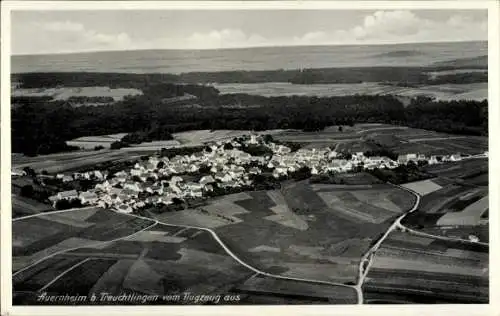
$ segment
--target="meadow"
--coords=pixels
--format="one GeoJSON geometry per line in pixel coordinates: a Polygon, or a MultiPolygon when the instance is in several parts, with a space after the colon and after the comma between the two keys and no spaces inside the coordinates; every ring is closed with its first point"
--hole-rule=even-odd
{"type": "Polygon", "coordinates": [[[321,97],[344,96],[356,94],[375,95],[390,95],[411,98],[418,96],[426,96],[435,98],[437,100],[461,100],[465,99],[481,101],[488,98],[488,83],[458,84],[426,85],[417,87],[405,87],[393,85],[387,85],[375,82],[353,83],[345,84],[341,83],[331,84],[295,84],[283,82],[264,82],[262,83],[223,83],[213,85],[223,94],[236,94],[243,93],[253,95],[260,95],[268,97],[285,96],[314,96],[321,97]]]}

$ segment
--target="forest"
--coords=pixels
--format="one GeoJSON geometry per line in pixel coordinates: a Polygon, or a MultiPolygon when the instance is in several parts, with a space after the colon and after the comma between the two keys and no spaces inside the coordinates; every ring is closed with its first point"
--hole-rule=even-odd
{"type": "Polygon", "coordinates": [[[172,138],[171,133],[189,130],[206,129],[262,130],[273,129],[300,129],[306,131],[321,130],[330,125],[352,125],[356,123],[385,123],[401,125],[457,134],[476,135],[487,135],[488,127],[488,101],[437,101],[424,97],[415,98],[405,107],[396,97],[377,95],[373,96],[361,95],[326,97],[291,96],[267,97],[243,94],[221,95],[213,87],[197,85],[179,85],[168,83],[149,85],[143,89],[144,94],[127,98],[109,105],[96,107],[92,106],[72,107],[68,101],[51,101],[44,98],[16,98],[16,106],[12,108],[11,116],[12,138],[12,151],[29,155],[36,155],[76,149],[66,145],[65,141],[78,137],[119,133],[131,133],[126,137],[127,143],[135,143],[147,140],[167,140],[172,138]],[[200,107],[169,106],[161,102],[163,98],[182,94],[188,93],[198,97],[195,101],[200,107]],[[231,109],[224,106],[235,104],[240,105],[231,109]]]}

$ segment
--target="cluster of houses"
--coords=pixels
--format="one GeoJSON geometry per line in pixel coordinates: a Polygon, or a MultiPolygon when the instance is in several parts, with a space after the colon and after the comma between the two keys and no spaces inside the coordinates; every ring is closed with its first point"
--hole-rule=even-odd
{"type": "Polygon", "coordinates": [[[321,174],[331,172],[347,172],[360,167],[367,169],[382,168],[394,168],[411,161],[416,162],[424,160],[431,164],[449,161],[457,161],[463,158],[459,155],[437,157],[413,154],[400,155],[396,162],[387,157],[366,157],[363,152],[353,153],[350,159],[346,159],[330,148],[320,149],[300,149],[294,152],[288,147],[272,142],[266,142],[262,137],[253,135],[222,142],[217,142],[209,145],[202,151],[189,155],[179,155],[171,158],[151,156],[148,160],[137,162],[132,169],[119,172],[110,177],[103,171],[96,171],[69,176],[57,175],[63,181],[71,181],[75,179],[90,179],[99,180],[93,189],[85,192],[69,191],[60,192],[51,198],[54,203],[62,199],[79,199],[82,204],[113,208],[122,212],[129,212],[147,205],[163,204],[168,205],[184,200],[204,197],[216,188],[235,188],[252,185],[251,176],[265,172],[271,173],[276,178],[285,177],[305,166],[310,168],[312,174],[321,174]],[[240,149],[249,145],[256,145],[268,147],[273,154],[261,156],[253,156],[240,149]]]}

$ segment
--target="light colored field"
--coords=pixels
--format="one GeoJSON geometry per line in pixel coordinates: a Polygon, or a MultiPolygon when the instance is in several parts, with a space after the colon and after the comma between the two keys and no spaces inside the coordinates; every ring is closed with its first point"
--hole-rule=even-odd
{"type": "Polygon", "coordinates": [[[37,96],[51,96],[55,100],[66,100],[72,97],[112,97],[116,101],[123,100],[124,97],[130,95],[138,95],[142,94],[142,91],[135,89],[118,88],[112,89],[108,87],[97,86],[95,87],[71,87],[51,88],[29,89],[14,89],[12,92],[12,96],[36,97],[37,96]]]}
{"type": "Polygon", "coordinates": [[[250,252],[269,252],[280,253],[281,251],[281,249],[276,247],[273,247],[265,245],[261,245],[256,247],[255,247],[248,250],[250,252]]]}
{"type": "Polygon", "coordinates": [[[93,149],[97,146],[101,146],[105,148],[110,148],[111,143],[115,141],[113,140],[112,140],[108,142],[85,141],[66,141],[67,145],[71,146],[75,146],[80,148],[83,149],[93,149]]]}
{"type": "Polygon", "coordinates": [[[437,225],[442,226],[451,226],[456,225],[463,226],[472,225],[474,226],[479,224],[481,215],[488,209],[489,205],[489,199],[487,195],[481,199],[471,204],[461,211],[459,212],[449,212],[445,214],[437,221],[437,225]]]}
{"type": "Polygon", "coordinates": [[[57,218],[62,219],[66,219],[74,221],[84,222],[98,211],[104,211],[103,209],[96,207],[94,208],[86,208],[73,211],[63,212],[55,214],[49,215],[51,214],[47,214],[47,216],[43,215],[42,214],[41,218],[47,217],[47,219],[52,220],[57,214],[57,218]]]}
{"type": "Polygon", "coordinates": [[[207,142],[213,142],[218,141],[229,140],[239,136],[248,135],[252,133],[261,134],[271,134],[271,135],[283,132],[284,130],[276,129],[278,130],[269,130],[257,132],[253,132],[248,130],[204,130],[188,131],[173,134],[174,139],[178,140],[182,144],[190,144],[191,146],[200,145],[207,142]]]}
{"type": "Polygon", "coordinates": [[[316,191],[324,189],[333,189],[331,190],[338,189],[344,189],[349,188],[354,190],[359,189],[369,189],[374,187],[371,185],[347,185],[327,184],[311,184],[311,188],[315,191],[316,191]]]}
{"type": "Polygon", "coordinates": [[[402,186],[409,189],[414,191],[423,196],[438,190],[442,188],[441,186],[435,183],[431,180],[422,180],[424,181],[419,181],[403,184],[402,186]]]}
{"type": "Polygon", "coordinates": [[[51,214],[50,217],[47,217],[47,220],[53,222],[80,228],[86,228],[94,225],[94,223],[91,223],[74,219],[71,218],[66,216],[62,216],[61,217],[59,213],[55,214],[51,214]]]}
{"type": "Polygon", "coordinates": [[[156,241],[154,242],[176,243],[181,243],[187,239],[182,237],[168,236],[165,232],[155,231],[151,231],[147,230],[149,231],[144,231],[137,233],[131,237],[126,238],[126,240],[133,241],[145,242],[149,242],[156,241]]]}
{"type": "Polygon", "coordinates": [[[219,201],[202,207],[210,214],[219,215],[225,218],[229,219],[234,223],[238,223],[243,221],[239,218],[235,216],[239,214],[251,213],[243,207],[230,202],[219,201]]]}
{"type": "Polygon", "coordinates": [[[139,144],[135,144],[131,146],[141,148],[144,147],[154,147],[157,149],[173,147],[180,145],[180,142],[176,140],[166,140],[164,141],[158,141],[146,142],[139,144]]]}
{"type": "Polygon", "coordinates": [[[279,191],[268,191],[267,194],[276,205],[269,209],[275,213],[275,215],[264,217],[264,219],[273,221],[285,226],[293,228],[304,231],[309,228],[307,222],[290,210],[286,203],[284,198],[279,191]]]}
{"type": "Polygon", "coordinates": [[[226,219],[216,216],[210,215],[200,212],[200,210],[192,209],[185,210],[176,212],[169,212],[161,214],[155,216],[158,220],[173,224],[184,225],[190,225],[209,228],[214,228],[221,227],[227,225],[232,224],[232,222],[226,219]]]}
{"type": "Polygon", "coordinates": [[[400,213],[403,209],[387,198],[395,189],[388,188],[387,190],[381,190],[343,191],[337,191],[317,192],[318,196],[335,211],[339,211],[345,215],[355,218],[362,221],[374,223],[380,223],[388,219],[396,213],[400,213]]]}
{"type": "Polygon", "coordinates": [[[215,86],[223,94],[243,93],[266,96],[290,96],[294,95],[326,97],[331,96],[342,96],[356,94],[379,95],[384,95],[388,94],[409,97],[420,95],[430,96],[438,99],[449,100],[458,100],[462,98],[468,98],[476,100],[480,100],[487,99],[487,83],[476,83],[468,85],[450,84],[424,86],[419,88],[393,86],[376,83],[342,84],[315,84],[307,85],[286,83],[271,82],[267,83],[257,83],[241,84],[237,83],[223,84],[216,84],[215,86]]]}
{"type": "Polygon", "coordinates": [[[131,266],[123,282],[123,288],[138,291],[142,293],[153,295],[157,295],[164,292],[164,290],[161,282],[162,276],[154,271],[143,259],[139,259],[131,266]]]}

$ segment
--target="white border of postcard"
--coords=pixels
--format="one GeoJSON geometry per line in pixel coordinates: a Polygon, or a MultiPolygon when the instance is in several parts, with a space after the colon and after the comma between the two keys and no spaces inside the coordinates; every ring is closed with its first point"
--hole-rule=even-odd
{"type": "Polygon", "coordinates": [[[494,162],[500,159],[499,142],[491,141],[500,133],[499,96],[499,14],[500,2],[493,0],[471,1],[319,1],[270,1],[266,2],[248,1],[93,1],[1,1],[1,94],[2,98],[1,117],[1,186],[1,227],[1,289],[1,315],[88,315],[97,313],[107,315],[184,315],[273,315],[277,314],[292,315],[365,315],[369,314],[392,315],[432,315],[436,314],[455,315],[500,315],[499,268],[499,237],[500,220],[498,213],[500,187],[498,178],[492,175],[500,175],[500,166],[494,162]],[[488,93],[489,107],[489,169],[490,213],[490,303],[482,305],[469,304],[465,305],[393,305],[265,306],[239,306],[235,307],[223,306],[161,307],[157,306],[137,307],[85,306],[81,307],[67,306],[63,307],[33,306],[12,306],[11,244],[10,135],[10,11],[15,10],[91,10],[187,10],[270,9],[274,10],[285,9],[291,10],[312,9],[361,9],[366,10],[389,9],[488,9],[488,57],[489,89],[488,93]]]}

